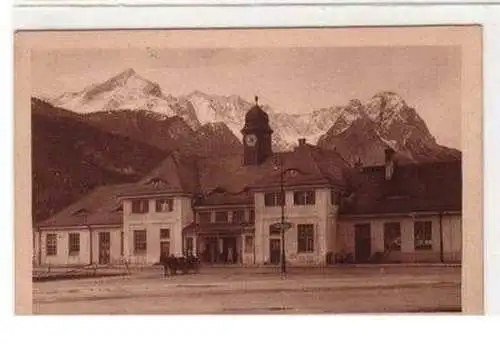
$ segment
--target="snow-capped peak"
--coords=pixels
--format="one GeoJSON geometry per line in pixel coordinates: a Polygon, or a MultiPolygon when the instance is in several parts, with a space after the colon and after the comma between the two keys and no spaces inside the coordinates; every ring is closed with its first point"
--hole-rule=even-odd
{"type": "MultiPolygon", "coordinates": [[[[184,96],[165,95],[158,84],[141,77],[133,68],[129,68],[100,84],[91,85],[80,92],[66,93],[50,102],[54,105],[79,113],[108,112],[125,109],[130,110],[142,110],[157,114],[156,118],[163,119],[168,117],[179,116],[195,131],[207,124],[216,123],[223,123],[241,140],[241,129],[244,125],[245,114],[254,104],[234,94],[228,96],[211,94],[196,90],[184,96]]],[[[313,144],[317,143],[320,137],[328,131],[336,136],[352,126],[358,119],[371,120],[376,124],[377,132],[386,140],[394,140],[405,127],[411,126],[420,128],[424,135],[427,130],[423,122],[413,109],[409,108],[404,100],[394,92],[380,92],[364,103],[357,99],[353,99],[343,106],[333,106],[302,114],[289,114],[276,112],[270,107],[264,104],[259,105],[268,113],[271,126],[274,130],[273,143],[276,149],[289,149],[295,146],[298,138],[305,138],[313,144]]],[[[215,124],[212,129],[218,128],[215,124]]]]}
{"type": "Polygon", "coordinates": [[[67,93],[51,101],[52,104],[66,109],[80,113],[86,113],[126,109],[133,110],[144,110],[161,113],[165,117],[170,117],[175,115],[170,106],[171,100],[164,96],[159,85],[141,77],[134,69],[130,68],[101,83],[85,88],[82,92],[67,93]]]}

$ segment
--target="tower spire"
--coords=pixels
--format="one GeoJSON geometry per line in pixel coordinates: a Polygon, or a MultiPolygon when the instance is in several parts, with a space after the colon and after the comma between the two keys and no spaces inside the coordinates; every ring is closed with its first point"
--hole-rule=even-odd
{"type": "Polygon", "coordinates": [[[255,103],[258,107],[259,104],[258,103],[258,98],[257,94],[254,98],[255,99],[255,103]]]}

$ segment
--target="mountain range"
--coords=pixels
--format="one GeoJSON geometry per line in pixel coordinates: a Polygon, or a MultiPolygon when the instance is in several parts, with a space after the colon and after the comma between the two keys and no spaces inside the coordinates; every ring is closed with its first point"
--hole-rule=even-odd
{"type": "MultiPolygon", "coordinates": [[[[43,218],[84,194],[89,188],[98,185],[137,180],[170,152],[176,150],[185,154],[203,156],[217,156],[240,153],[242,145],[240,131],[244,124],[245,113],[255,104],[235,95],[210,95],[197,90],[179,97],[163,93],[159,85],[144,78],[130,68],[116,76],[99,84],[91,85],[78,92],[65,93],[54,98],[42,100],[32,97],[34,186],[38,200],[37,208],[49,208],[37,211],[37,218],[43,218]]],[[[301,137],[325,149],[336,150],[349,162],[370,165],[383,163],[385,147],[394,148],[400,160],[410,163],[428,161],[461,159],[460,151],[439,145],[418,113],[394,92],[379,92],[366,102],[355,99],[342,106],[333,106],[302,114],[289,114],[277,112],[267,105],[260,105],[269,114],[270,124],[273,129],[273,147],[275,151],[292,149],[301,137]]]]}

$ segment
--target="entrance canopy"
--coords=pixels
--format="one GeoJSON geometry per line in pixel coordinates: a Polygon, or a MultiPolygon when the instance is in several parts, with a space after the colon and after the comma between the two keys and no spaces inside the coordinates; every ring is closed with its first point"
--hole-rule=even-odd
{"type": "Polygon", "coordinates": [[[245,233],[252,234],[256,231],[254,225],[242,224],[215,223],[201,224],[196,224],[192,223],[183,229],[184,234],[194,234],[204,236],[213,236],[236,235],[240,235],[245,233]]]}

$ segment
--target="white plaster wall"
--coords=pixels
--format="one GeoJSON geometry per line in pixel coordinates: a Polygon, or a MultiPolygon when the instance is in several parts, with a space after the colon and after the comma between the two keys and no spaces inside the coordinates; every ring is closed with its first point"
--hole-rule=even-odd
{"type": "Polygon", "coordinates": [[[90,263],[89,254],[89,232],[86,230],[75,230],[61,229],[63,230],[51,231],[42,231],[41,234],[41,261],[42,265],[53,265],[57,266],[72,265],[85,265],[90,263]],[[80,233],[80,251],[78,255],[69,255],[69,233],[80,233]],[[47,234],[57,234],[57,255],[53,256],[47,256],[46,251],[46,242],[47,234]]]}
{"type": "Polygon", "coordinates": [[[124,200],[124,255],[131,264],[144,264],[149,265],[158,262],[160,254],[160,228],[170,228],[170,253],[179,256],[183,254],[183,246],[182,229],[192,221],[193,215],[189,198],[185,197],[179,197],[174,199],[174,207],[172,212],[155,212],[155,199],[149,200],[149,212],[144,214],[133,214],[131,211],[131,200],[124,200]],[[133,230],[147,230],[147,252],[144,254],[134,254],[134,241],[133,230]]]}
{"type": "MultiPolygon", "coordinates": [[[[371,252],[383,251],[384,247],[384,223],[389,222],[400,222],[401,226],[401,254],[395,253],[390,255],[394,260],[411,261],[440,261],[440,219],[438,215],[432,215],[430,216],[419,216],[414,218],[410,216],[392,217],[383,218],[379,217],[375,218],[343,219],[339,220],[338,224],[337,239],[337,252],[344,251],[355,255],[355,241],[354,228],[355,224],[369,223],[371,227],[371,252]],[[416,251],[414,248],[414,221],[432,221],[432,239],[433,245],[431,250],[416,251]]],[[[461,234],[461,215],[456,215],[450,216],[444,215],[442,220],[443,240],[443,249],[445,260],[459,260],[458,258],[461,254],[461,247],[462,243],[461,234]]]]}
{"type": "MultiPolygon", "coordinates": [[[[286,191],[285,221],[293,224],[292,228],[286,231],[285,236],[285,250],[287,259],[290,263],[301,264],[320,264],[325,262],[326,255],[329,239],[328,231],[332,231],[333,227],[329,224],[328,217],[330,206],[330,189],[316,189],[316,201],[314,205],[305,205],[301,206],[293,204],[293,191],[286,191]],[[313,253],[297,253],[297,224],[313,224],[315,239],[314,241],[315,249],[313,253]]],[[[264,201],[264,192],[255,193],[255,255],[256,264],[263,264],[269,261],[270,257],[269,246],[269,227],[272,223],[281,222],[281,207],[266,207],[264,201]]]]}

